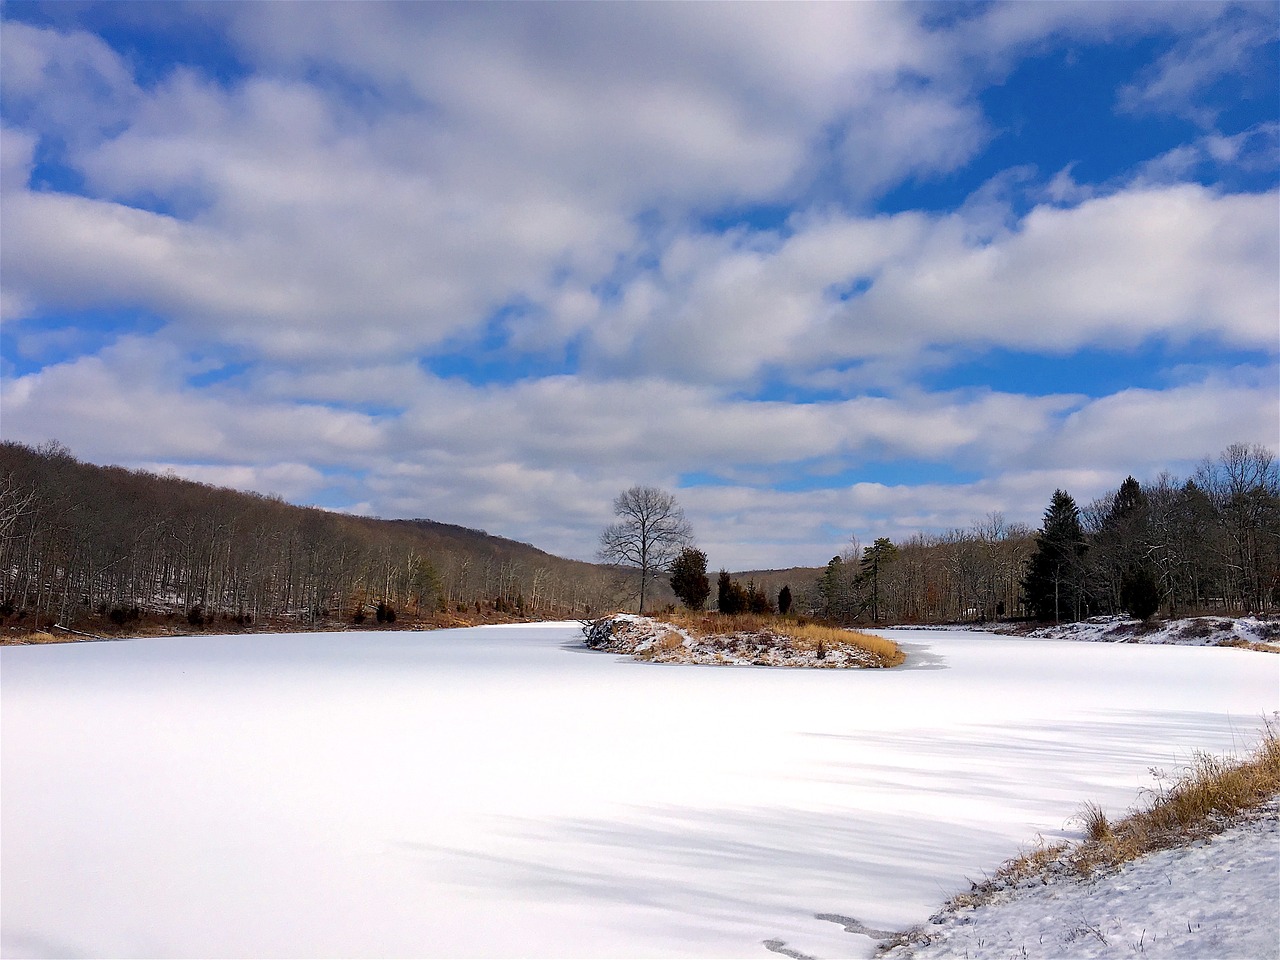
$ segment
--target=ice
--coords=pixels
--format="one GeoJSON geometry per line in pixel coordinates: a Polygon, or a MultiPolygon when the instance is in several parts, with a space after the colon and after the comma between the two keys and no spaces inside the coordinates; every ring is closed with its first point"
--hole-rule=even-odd
{"type": "Polygon", "coordinates": [[[1246,751],[1280,703],[1280,657],[1239,649],[1074,643],[955,632],[905,631],[894,635],[911,658],[903,669],[842,671],[648,664],[584,649],[577,623],[448,631],[172,638],[0,649],[0,929],[4,956],[770,956],[766,944],[816,957],[868,957],[876,942],[818,914],[849,918],[876,931],[899,930],[925,921],[945,898],[1034,840],[1077,836],[1072,818],[1086,799],[1099,802],[1114,819],[1151,784],[1150,768],[1175,769],[1197,751],[1246,751]]]}

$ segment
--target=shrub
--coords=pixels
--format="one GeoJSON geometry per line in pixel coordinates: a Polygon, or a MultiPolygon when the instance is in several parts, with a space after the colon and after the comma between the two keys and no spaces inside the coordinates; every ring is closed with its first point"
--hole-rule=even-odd
{"type": "Polygon", "coordinates": [[[192,626],[202,626],[205,622],[205,616],[201,604],[197,604],[188,611],[187,618],[188,623],[192,626]]]}
{"type": "Polygon", "coordinates": [[[752,582],[748,586],[746,593],[746,606],[748,611],[754,614],[767,614],[773,611],[772,605],[764,592],[752,582]]]}

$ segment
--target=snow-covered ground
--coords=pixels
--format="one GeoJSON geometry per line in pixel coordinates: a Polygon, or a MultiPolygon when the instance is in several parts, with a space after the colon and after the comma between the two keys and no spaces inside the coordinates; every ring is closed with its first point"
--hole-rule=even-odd
{"type": "Polygon", "coordinates": [[[1159,958],[1266,958],[1280,956],[1280,821],[1275,801],[1251,818],[1213,837],[1179,848],[1161,851],[1087,882],[1051,875],[1047,884],[1011,889],[974,908],[949,911],[915,932],[914,942],[886,952],[889,960],[964,957],[974,960],[1003,960],[1016,957],[1069,958],[1101,958],[1123,956],[1159,958]]]}
{"type": "MultiPolygon", "coordinates": [[[[1240,642],[1270,646],[1280,653],[1280,620],[1254,617],[1223,617],[1211,616],[1147,622],[1116,615],[1090,618],[1082,621],[1039,627],[1021,634],[1034,639],[1062,639],[1095,642],[1112,642],[1217,646],[1240,642]]],[[[1017,632],[1005,625],[992,625],[992,632],[1010,633],[1017,632]]]]}
{"type": "Polygon", "coordinates": [[[958,632],[897,632],[910,660],[897,670],[819,670],[661,665],[585,650],[577,623],[432,632],[171,638],[0,649],[0,952],[19,956],[770,956],[769,949],[814,957],[870,957],[878,934],[922,924],[944,900],[1036,838],[1075,838],[1073,816],[1088,799],[1117,817],[1151,784],[1150,767],[1175,768],[1197,751],[1245,751],[1280,704],[1280,657],[1246,650],[1031,640],[958,632]]]}

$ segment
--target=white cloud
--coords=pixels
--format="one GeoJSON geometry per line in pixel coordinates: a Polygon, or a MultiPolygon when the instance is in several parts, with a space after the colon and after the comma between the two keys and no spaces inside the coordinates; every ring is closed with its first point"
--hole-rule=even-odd
{"type": "MultiPolygon", "coordinates": [[[[1244,73],[1261,47],[1275,41],[1278,32],[1273,9],[1269,14],[1262,5],[1242,5],[1230,16],[1220,18],[1206,28],[1180,39],[1175,46],[1144,71],[1141,78],[1119,90],[1119,107],[1126,111],[1168,113],[1184,116],[1209,129],[1216,123],[1218,111],[1202,102],[1200,95],[1205,89],[1222,78],[1244,73]]],[[[1273,96],[1272,90],[1263,95],[1273,96]]]]}
{"type": "MultiPolygon", "coordinates": [[[[1275,193],[1229,195],[1179,181],[1202,166],[1274,163],[1274,123],[1230,136],[1211,132],[1117,183],[1081,184],[1066,169],[1047,188],[1048,203],[1016,215],[1038,172],[1005,170],[955,212],[868,213],[874,198],[906,180],[945,176],[968,162],[991,136],[976,88],[1054,40],[1174,36],[1220,16],[1204,4],[1004,4],[961,10],[955,22],[931,24],[936,7],[866,3],[835,5],[213,5],[195,14],[228,31],[251,75],[217,82],[185,67],[139,85],[129,64],[91,33],[5,23],[1,251],[5,328],[16,344],[75,344],[42,320],[63,311],[134,308],[164,319],[155,337],[134,336],[1,383],[6,437],[34,442],[57,436],[87,459],[177,470],[195,478],[310,498],[345,490],[351,510],[462,522],[587,558],[616,491],[638,481],[673,487],[689,473],[727,477],[727,485],[680,490],[717,565],[823,563],[852,529],[865,538],[964,525],[994,508],[1033,522],[1057,485],[1086,501],[1135,471],[1209,453],[1232,439],[1275,443],[1275,384],[1253,373],[1196,375],[1172,390],[1032,397],[993,390],[929,393],[920,374],[992,345],[1041,353],[1164,342],[1204,342],[1275,355],[1280,224],[1275,193]],[[582,372],[482,387],[426,373],[422,355],[454,348],[482,360],[477,343],[507,363],[527,352],[582,372]],[[887,485],[865,482],[795,493],[765,487],[829,482],[899,458],[982,475],[976,483],[887,485]],[[694,226],[718,211],[803,202],[779,229],[714,232],[694,226]],[[39,150],[85,180],[85,197],[30,183],[39,150]],[[201,356],[236,359],[238,373],[200,388],[201,356]],[[745,401],[771,379],[817,403],[745,401]],[[1150,423],[1179,425],[1153,437],[1150,423]]],[[[1143,109],[1190,103],[1252,35],[1222,25],[1183,43],[1132,89],[1143,109]]]]}
{"type": "Polygon", "coordinates": [[[1199,338],[1260,350],[1273,350],[1280,295],[1275,266],[1280,260],[1280,210],[1275,193],[1222,196],[1197,185],[1136,186],[1069,207],[1037,206],[1011,228],[997,226],[985,205],[930,219],[913,213],[881,218],[832,217],[795,220],[792,236],[706,235],[676,239],[653,271],[636,279],[588,332],[592,355],[700,381],[741,382],[772,366],[801,372],[847,362],[897,356],[906,368],[932,348],[997,345],[1019,350],[1065,353],[1085,346],[1128,348],[1155,337],[1184,342],[1199,338]],[[838,292],[861,282],[870,287],[841,301],[838,292]]]}
{"type": "Polygon", "coordinates": [[[139,92],[124,61],[107,43],[90,33],[37,28],[7,19],[0,34],[0,83],[8,116],[36,114],[43,130],[57,133],[61,137],[76,143],[98,137],[127,119],[139,92]]]}
{"type": "Polygon", "coordinates": [[[1215,375],[1163,391],[1126,391],[1092,400],[1076,396],[1032,397],[986,391],[861,398],[803,405],[742,401],[713,391],[659,380],[597,383],[564,376],[484,388],[438,379],[411,365],[347,369],[330,375],[251,371],[202,390],[189,385],[199,368],[161,340],[128,338],[100,354],[4,380],[5,436],[33,444],[55,436],[85,459],[176,471],[194,479],[278,492],[302,502],[345,489],[349,508],[385,516],[426,517],[477,526],[566,554],[589,558],[615,492],[639,481],[676,489],[716,562],[738,567],[823,562],[851,530],[865,538],[963,526],[997,508],[1014,520],[1035,521],[1056,486],[1066,486],[1082,504],[1116,486],[1127,472],[1147,477],[1168,464],[1190,463],[1232,441],[1275,443],[1274,386],[1263,371],[1238,370],[1230,380],[1215,375]],[[984,477],[972,482],[887,485],[857,479],[862,471],[904,458],[948,465],[984,477]],[[681,476],[701,473],[728,477],[727,485],[678,489],[681,476]],[[835,486],[799,492],[770,489],[783,481],[835,486]],[[362,404],[404,407],[381,415],[357,413],[362,404]],[[1151,423],[1178,424],[1176,431],[1152,432],[1151,423]]]}
{"type": "MultiPolygon", "coordinates": [[[[1164,189],[1136,189],[1090,200],[1070,209],[1040,207],[1028,213],[1016,231],[983,246],[967,247],[960,237],[964,224],[942,221],[919,253],[886,268],[882,281],[866,295],[867,315],[880,323],[893,323],[907,342],[983,341],[1024,349],[1070,350],[1084,345],[1129,346],[1155,335],[1183,341],[1199,335],[1260,349],[1273,349],[1277,296],[1275,265],[1280,257],[1280,221],[1275,194],[1219,196],[1199,186],[1181,185],[1164,189]]],[[[853,321],[866,316],[857,307],[849,312],[853,321]]]]}

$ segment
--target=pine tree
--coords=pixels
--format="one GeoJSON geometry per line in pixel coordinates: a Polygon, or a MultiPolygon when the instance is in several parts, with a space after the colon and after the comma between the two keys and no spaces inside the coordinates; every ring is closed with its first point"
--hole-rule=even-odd
{"type": "Polygon", "coordinates": [[[1150,548],[1150,508],[1148,499],[1137,480],[1130,475],[1122,484],[1113,499],[1111,508],[1104,518],[1094,546],[1100,557],[1098,565],[1104,568],[1113,584],[1119,606],[1134,617],[1146,620],[1157,612],[1161,599],[1150,548]]]}
{"type": "Polygon", "coordinates": [[[1063,490],[1056,490],[1044,517],[1042,529],[1036,535],[1036,551],[1029,560],[1023,582],[1024,599],[1037,618],[1044,621],[1079,620],[1084,597],[1084,558],[1086,547],[1079,511],[1072,497],[1063,490]]]}
{"type": "Polygon", "coordinates": [[[897,557],[898,549],[889,538],[882,537],[876,539],[873,545],[865,548],[861,562],[861,574],[864,580],[871,584],[872,592],[872,623],[878,622],[880,576],[883,567],[897,557]]]}

